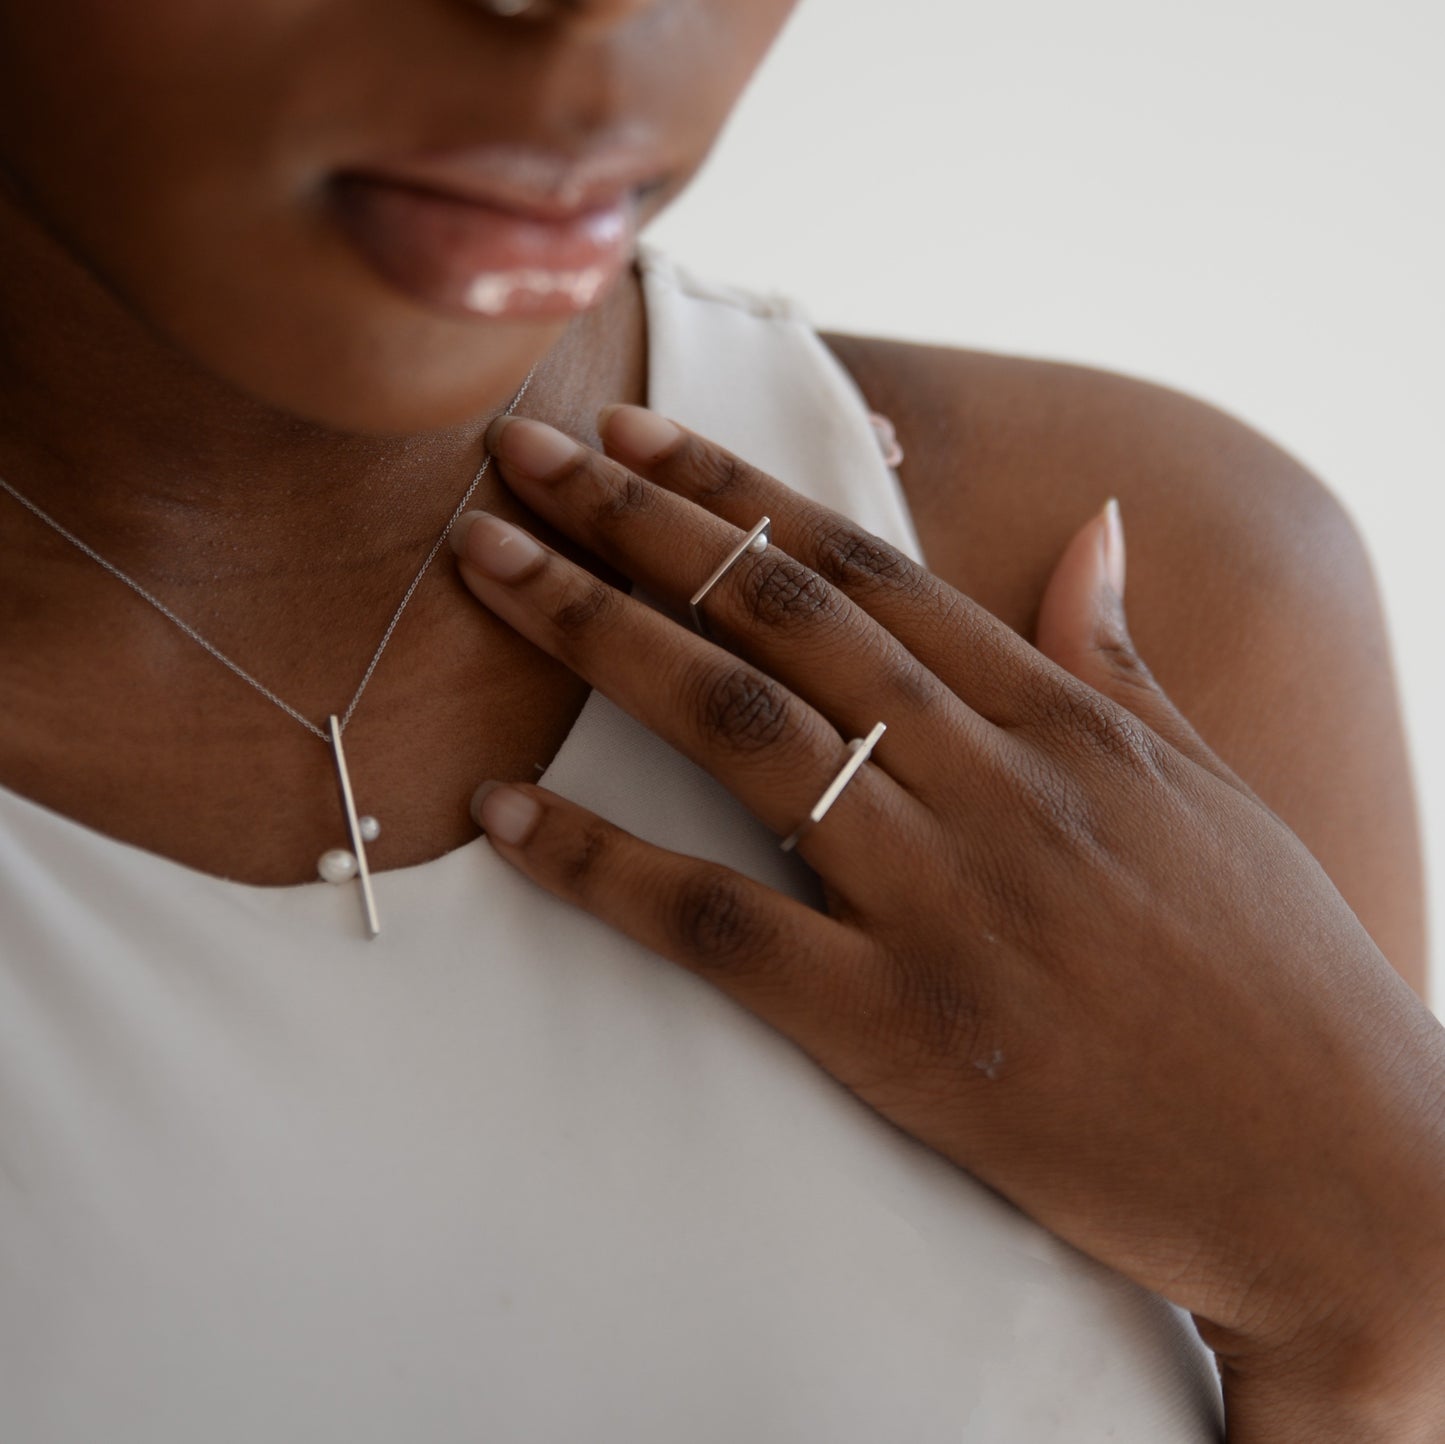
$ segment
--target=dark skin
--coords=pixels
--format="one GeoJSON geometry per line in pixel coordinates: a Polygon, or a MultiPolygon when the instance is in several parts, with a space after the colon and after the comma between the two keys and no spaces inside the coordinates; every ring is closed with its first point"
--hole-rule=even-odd
{"type": "MultiPolygon", "coordinates": [[[[114,419],[134,415],[135,399],[113,396],[114,381],[138,374],[97,347],[80,353],[94,371],[77,379],[82,418],[69,406],[54,428],[85,439],[82,457],[56,464],[57,444],[33,437],[38,408],[11,392],[16,420],[1,443],[5,477],[27,477],[26,493],[151,589],[304,714],[322,719],[349,699],[403,591],[478,466],[477,423],[415,438],[330,437],[224,392],[197,373],[181,395],[234,413],[207,432],[203,455],[128,454],[114,419]],[[364,558],[379,578],[359,588],[354,567],[364,558]],[[132,462],[106,466],[107,445],[132,462]]],[[[217,875],[266,885],[308,881],[319,853],[342,842],[323,745],[197,649],[193,643],[73,548],[11,505],[4,517],[10,581],[0,601],[5,712],[0,724],[0,778],[6,786],[103,832],[217,875]]],[[[433,858],[476,836],[465,803],[477,775],[531,776],[557,750],[586,694],[584,685],[469,604],[444,558],[419,590],[347,735],[349,760],[366,785],[362,806],[387,820],[373,863],[384,870],[433,858]]],[[[584,432],[597,405],[618,395],[643,399],[640,298],[627,287],[564,339],[537,377],[538,405],[559,376],[578,390],[547,412],[584,432]]],[[[133,362],[151,339],[142,332],[125,352],[133,362]]],[[[175,416],[176,437],[190,437],[194,424],[175,416]]],[[[478,499],[494,497],[496,481],[485,478],[478,499]]],[[[36,295],[38,322],[50,298],[36,295]]]]}
{"type": "MultiPolygon", "coordinates": [[[[626,286],[577,325],[477,325],[431,314],[378,286],[319,220],[331,169],[395,151],[495,137],[549,140],[629,122],[633,106],[669,133],[654,210],[688,177],[788,6],[740,6],[708,55],[697,52],[704,10],[658,19],[648,6],[593,7],[562,28],[500,25],[461,5],[352,4],[297,3],[222,34],[183,4],[118,11],[101,3],[0,11],[8,197],[0,230],[6,269],[0,471],[129,572],[165,592],[175,607],[301,710],[321,718],[349,698],[397,600],[480,461],[480,428],[544,355],[530,407],[583,430],[603,402],[641,398],[645,361],[638,293],[626,286]],[[657,30],[689,60],[658,68],[631,58],[657,30]],[[113,125],[83,132],[65,118],[104,95],[113,125]],[[386,579],[358,598],[353,565],[388,558],[386,579]],[[481,67],[506,74],[477,100],[481,67]]],[[[3,602],[7,677],[0,773],[7,785],[99,829],[215,873],[264,884],[304,881],[318,852],[340,841],[320,745],[192,648],[162,617],[139,614],[114,582],[24,516],[4,516],[12,580],[3,602]],[[275,779],[259,809],[252,776],[275,779]],[[246,756],[246,776],[222,759],[246,756]]],[[[419,595],[350,735],[351,758],[386,829],[375,858],[383,869],[435,856],[474,835],[464,800],[480,772],[528,775],[555,750],[581,703],[582,686],[458,600],[456,583],[440,572],[419,595]]]]}
{"type": "Polygon", "coordinates": [[[790,831],[838,765],[840,738],[895,719],[826,820],[797,843],[829,896],[826,916],[727,868],[651,845],[541,787],[484,783],[473,804],[495,850],[538,884],[691,970],[781,1031],[873,1109],[989,1183],[1078,1248],[1190,1309],[1222,1366],[1230,1441],[1435,1439],[1439,1424],[1445,1061],[1439,1025],[1393,971],[1311,854],[1196,732],[1145,667],[1126,628],[1122,536],[1111,507],[1071,538],[1040,601],[1037,650],[988,612],[875,537],[714,446],[638,408],[614,407],[602,419],[606,458],[534,420],[504,420],[488,433],[509,487],[538,514],[678,609],[701,569],[761,513],[772,518],[772,546],[741,559],[707,596],[708,637],[697,636],[497,517],[472,512],[454,537],[464,580],[480,601],[709,771],[779,835],[790,831]]]}
{"type": "MultiPolygon", "coordinates": [[[[310,716],[344,705],[402,590],[480,461],[484,429],[535,360],[542,362],[525,410],[592,444],[602,404],[644,401],[645,340],[633,281],[571,324],[476,323],[430,313],[358,268],[324,223],[328,172],[397,146],[591,133],[641,116],[668,136],[665,170],[645,204],[653,212],[684,185],[791,6],[782,0],[595,0],[503,23],[453,1],[283,0],[215,15],[184,0],[115,7],[93,0],[34,7],[2,0],[0,16],[0,472],[310,716]]],[[[1039,617],[1056,564],[1108,495],[1119,495],[1130,534],[1129,611],[1135,642],[1199,737],[1308,845],[1393,966],[1419,991],[1425,978],[1420,872],[1412,801],[1383,629],[1359,541],[1314,481],[1265,441],[1199,404],[1134,382],[1040,363],[832,337],[871,404],[893,416],[908,454],[903,475],[931,568],[1085,680],[1110,686],[1073,617],[1039,617]]],[[[0,783],[88,825],[200,869],[257,883],[301,883],[338,836],[333,783],[322,747],[64,542],[0,497],[0,783]]],[[[365,808],[386,820],[374,864],[387,869],[434,857],[475,837],[466,802],[478,778],[529,780],[560,744],[587,690],[578,675],[470,598],[445,557],[414,602],[347,737],[365,808]]],[[[1425,1421],[1420,1320],[1369,1298],[1381,1321],[1351,1395],[1356,1438],[1405,1438],[1375,1427],[1397,1403],[1425,1421]]],[[[1253,1396],[1267,1401],[1232,1436],[1317,1439],[1321,1382],[1294,1359],[1253,1396]]],[[[586,547],[539,522],[526,493],[487,477],[475,504],[521,521],[578,559],[586,547]]],[[[1220,1336],[1248,1362],[1248,1336],[1220,1336]]]]}
{"type": "Polygon", "coordinates": [[[896,418],[908,454],[903,479],[931,568],[1025,636],[1034,637],[1043,590],[1071,536],[1104,496],[1118,496],[1128,528],[1130,631],[1161,685],[1204,738],[1312,850],[1391,962],[1423,999],[1428,997],[1424,884],[1416,809],[1387,634],[1368,557],[1348,517],[1315,477],[1274,444],[1211,406],[1146,383],[1079,367],[835,336],[830,342],[875,406],[896,418]]]}

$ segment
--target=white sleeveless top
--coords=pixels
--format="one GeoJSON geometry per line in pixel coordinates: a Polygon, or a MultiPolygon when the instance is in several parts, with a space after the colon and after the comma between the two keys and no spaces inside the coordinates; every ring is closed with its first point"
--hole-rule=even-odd
{"type": "MultiPolygon", "coordinates": [[[[477,841],[431,863],[378,876],[385,931],[365,942],[352,887],[236,885],[129,847],[0,790],[0,1440],[23,1444],[953,1444],[1193,1444],[1222,1437],[1213,1363],[1185,1315],[1062,1244],[966,1175],[880,1120],[777,1035],[703,983],[540,892],[477,841]]],[[[697,285],[651,253],[644,260],[653,404],[916,553],[912,527],[850,380],[790,308],[697,285]]],[[[799,896],[813,896],[808,873],[710,779],[594,694],[542,780],[651,840],[726,863],[799,896]]]]}

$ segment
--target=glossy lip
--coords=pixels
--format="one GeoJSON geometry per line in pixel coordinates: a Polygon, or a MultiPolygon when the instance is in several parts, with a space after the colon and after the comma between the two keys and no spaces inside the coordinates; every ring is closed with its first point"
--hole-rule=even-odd
{"type": "Polygon", "coordinates": [[[581,151],[524,143],[499,143],[413,155],[339,170],[333,174],[333,193],[341,229],[374,271],[417,301],[453,314],[512,320],[564,319],[592,307],[612,285],[631,258],[641,197],[665,183],[666,167],[655,148],[616,134],[581,151]]]}
{"type": "Polygon", "coordinates": [[[600,146],[582,153],[519,143],[495,143],[472,148],[424,153],[397,161],[358,166],[345,173],[356,179],[419,188],[542,221],[565,221],[617,206],[630,195],[655,186],[667,170],[665,162],[649,148],[624,145],[600,146]]]}
{"type": "Polygon", "coordinates": [[[602,207],[548,218],[416,185],[353,175],[342,179],[335,192],[335,215],[344,236],[379,277],[423,305],[455,315],[516,321],[565,319],[592,308],[617,280],[631,258],[635,237],[636,197],[628,193],[602,207]]]}

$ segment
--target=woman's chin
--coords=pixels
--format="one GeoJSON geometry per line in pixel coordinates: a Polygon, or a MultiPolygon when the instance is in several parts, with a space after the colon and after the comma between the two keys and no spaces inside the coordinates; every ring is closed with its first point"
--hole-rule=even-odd
{"type": "Polygon", "coordinates": [[[550,305],[515,302],[501,315],[451,311],[410,296],[369,273],[309,291],[292,306],[271,304],[253,316],[252,326],[189,335],[182,326],[170,332],[181,348],[225,384],[267,407],[322,429],[350,435],[397,436],[443,431],[471,423],[504,407],[532,366],[556,346],[570,328],[587,326],[616,304],[627,305],[627,289],[636,284],[628,267],[585,299],[550,305]]]}

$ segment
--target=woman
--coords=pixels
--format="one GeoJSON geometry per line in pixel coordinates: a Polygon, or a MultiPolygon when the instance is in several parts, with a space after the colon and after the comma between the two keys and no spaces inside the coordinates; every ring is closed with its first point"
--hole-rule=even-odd
{"type": "Polygon", "coordinates": [[[1382,631],[1359,544],[1318,486],[1258,438],[1186,398],[1075,369],[814,335],[788,309],[693,282],[633,240],[694,171],[791,4],[702,0],[278,0],[260,7],[5,1],[0,7],[4,198],[0,799],[4,1281],[0,1436],[17,1440],[1205,1440],[1225,1424],[1230,1440],[1433,1439],[1442,1432],[1442,1037],[1426,1008],[1413,815],[1382,631]],[[906,454],[899,495],[868,418],[891,415],[906,454]],[[1125,626],[1123,526],[1128,518],[1139,651],[1125,626]]]}

